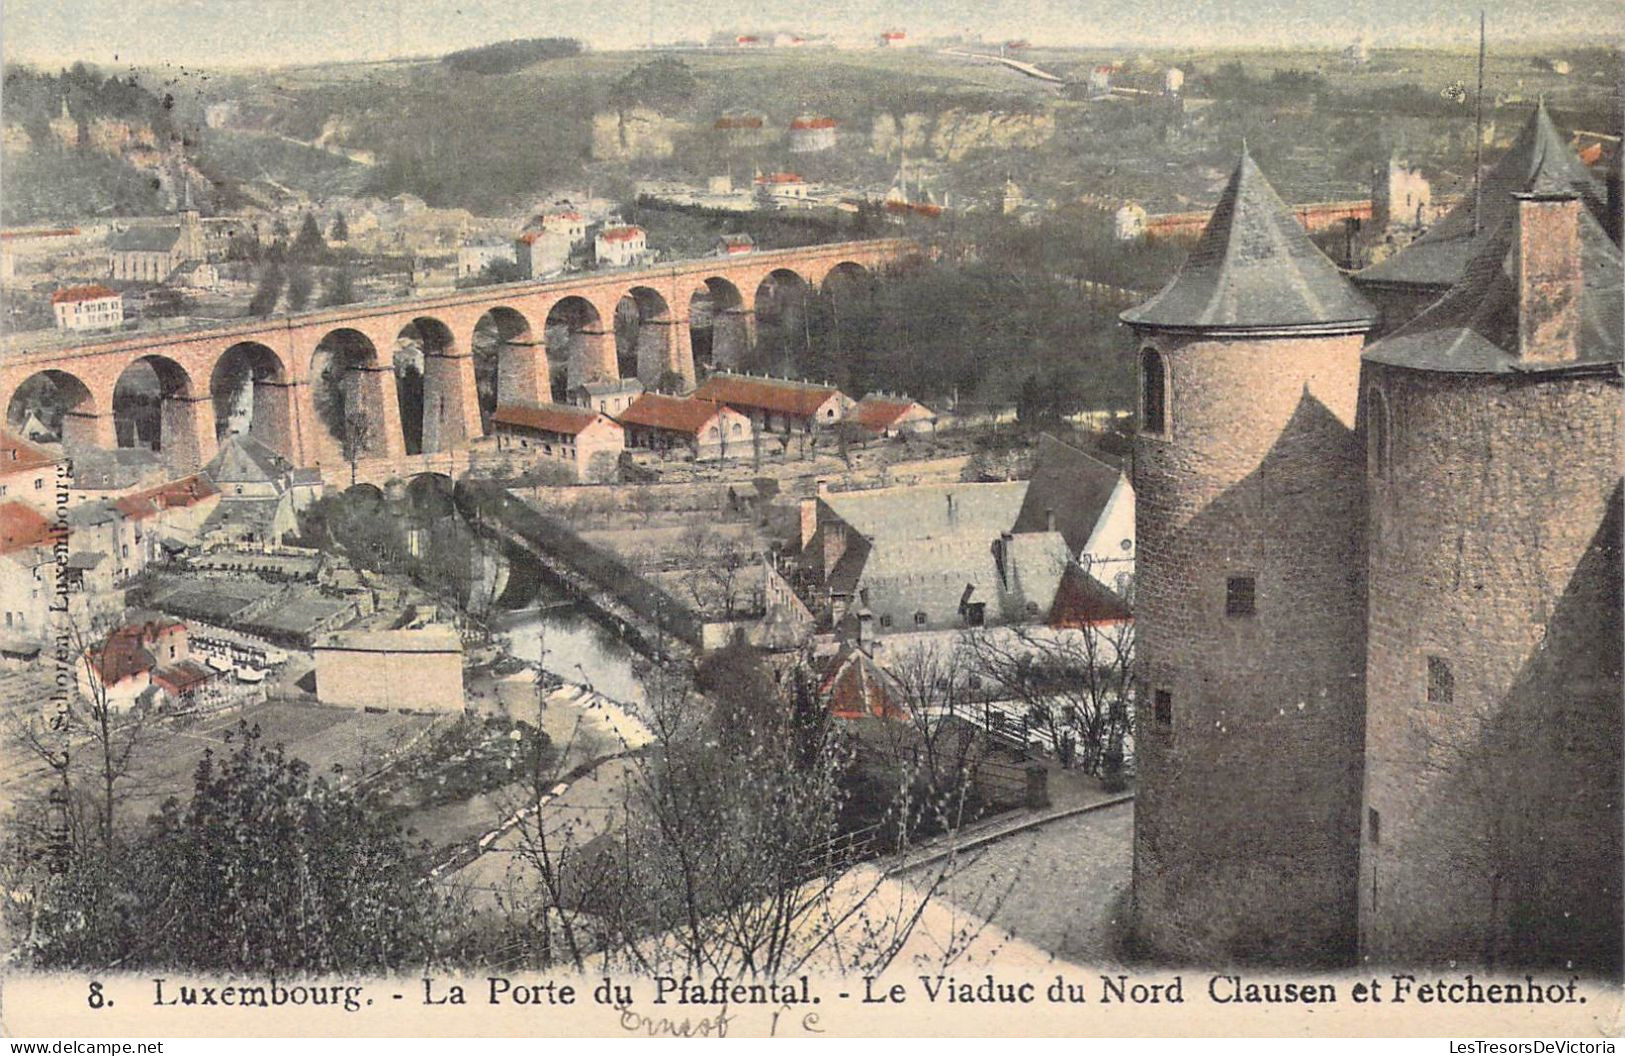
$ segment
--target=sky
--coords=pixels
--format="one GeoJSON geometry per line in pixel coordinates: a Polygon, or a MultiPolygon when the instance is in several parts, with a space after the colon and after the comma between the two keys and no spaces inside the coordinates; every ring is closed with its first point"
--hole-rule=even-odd
{"type": "Polygon", "coordinates": [[[994,40],[1025,38],[1036,44],[1156,46],[1345,45],[1362,31],[1373,46],[1472,44],[1480,5],[1488,12],[1492,41],[1561,36],[1597,40],[1605,33],[1617,42],[1625,28],[1625,0],[1467,0],[1302,0],[1296,3],[1216,0],[822,0],[812,5],[803,0],[602,0],[5,0],[0,18],[5,60],[57,65],[79,60],[105,65],[263,66],[430,55],[502,39],[570,35],[601,51],[705,37],[720,30],[776,30],[858,37],[898,28],[915,37],[961,34],[994,40]]]}

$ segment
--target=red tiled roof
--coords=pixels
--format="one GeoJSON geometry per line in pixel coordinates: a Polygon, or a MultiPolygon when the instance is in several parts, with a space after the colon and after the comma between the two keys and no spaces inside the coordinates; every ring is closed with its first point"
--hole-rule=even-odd
{"type": "Polygon", "coordinates": [[[827,117],[815,117],[811,118],[798,118],[792,121],[790,126],[791,130],[800,130],[834,128],[838,126],[834,118],[827,117]]]}
{"type": "Polygon", "coordinates": [[[189,660],[183,661],[155,670],[151,676],[153,683],[177,695],[183,694],[208,682],[215,676],[214,672],[204,666],[189,660]]]}
{"type": "Polygon", "coordinates": [[[630,241],[645,235],[644,231],[640,227],[628,225],[626,226],[605,228],[599,236],[606,241],[630,241]]]}
{"type": "Polygon", "coordinates": [[[42,449],[8,431],[0,430],[0,475],[34,470],[57,462],[55,458],[42,449]]]}
{"type": "Polygon", "coordinates": [[[788,172],[778,172],[774,173],[757,175],[755,182],[759,184],[789,184],[805,182],[799,174],[788,172]]]}
{"type": "Polygon", "coordinates": [[[878,432],[890,428],[905,414],[916,405],[915,401],[903,399],[890,399],[867,396],[857,404],[853,417],[858,424],[878,432]]]}
{"type": "Polygon", "coordinates": [[[576,436],[599,419],[608,420],[598,413],[585,408],[556,404],[549,404],[541,407],[511,406],[499,406],[491,417],[493,425],[504,425],[563,435],[576,436]]]}
{"type": "Polygon", "coordinates": [[[802,417],[811,417],[827,401],[839,391],[832,387],[772,378],[758,378],[718,373],[709,377],[693,395],[699,399],[802,417]]]}
{"type": "Polygon", "coordinates": [[[190,506],[219,493],[218,490],[207,477],[195,474],[121,497],[115,501],[115,507],[128,518],[141,519],[166,509],[190,506]]]}
{"type": "Polygon", "coordinates": [[[0,554],[7,554],[23,550],[44,542],[50,536],[50,524],[42,514],[19,500],[0,503],[0,554]]]}
{"type": "Polygon", "coordinates": [[[820,687],[822,697],[827,702],[833,717],[846,720],[871,718],[906,719],[910,716],[903,694],[892,678],[880,669],[867,654],[845,645],[833,660],[820,687]]]}
{"type": "Polygon", "coordinates": [[[151,653],[144,647],[140,634],[131,628],[124,628],[113,633],[101,646],[91,648],[88,653],[88,659],[99,680],[104,687],[110,687],[130,677],[154,669],[156,663],[151,653]]]}
{"type": "Polygon", "coordinates": [[[543,221],[552,220],[580,221],[583,217],[579,212],[572,210],[557,210],[548,212],[543,215],[543,221]]]}
{"type": "Polygon", "coordinates": [[[617,417],[625,425],[668,430],[695,436],[724,409],[717,402],[689,397],[676,397],[653,393],[646,393],[640,396],[617,417]]]}
{"type": "Polygon", "coordinates": [[[97,284],[91,284],[58,289],[52,296],[52,304],[68,303],[109,298],[115,298],[119,296],[116,292],[104,286],[97,284]]]}

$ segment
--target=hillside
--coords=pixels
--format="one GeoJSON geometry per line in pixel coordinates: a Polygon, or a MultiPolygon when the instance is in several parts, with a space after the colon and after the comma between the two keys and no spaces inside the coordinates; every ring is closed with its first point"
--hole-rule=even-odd
{"type": "MultiPolygon", "coordinates": [[[[810,180],[883,190],[906,156],[914,176],[965,204],[992,205],[1013,177],[1029,199],[1050,206],[1137,198],[1154,212],[1210,203],[1242,137],[1287,197],[1303,201],[1365,195],[1370,166],[1395,151],[1448,179],[1459,178],[1471,156],[1471,110],[1440,91],[1472,73],[1470,56],[1447,52],[1377,52],[1366,69],[1347,70],[1331,52],[1230,52],[1118,57],[1123,85],[1148,84],[1171,62],[1186,71],[1185,98],[1171,100],[1150,92],[1090,101],[1079,80],[1111,52],[1035,50],[1027,58],[1072,80],[1059,89],[995,65],[926,50],[847,51],[796,49],[572,54],[558,42],[531,41],[471,50],[447,58],[223,74],[101,76],[80,66],[59,78],[18,69],[8,73],[4,105],[7,172],[6,223],[162,210],[172,172],[183,158],[213,190],[204,208],[303,195],[413,193],[433,205],[501,216],[564,187],[624,197],[639,178],[685,179],[791,168],[810,180]],[[787,128],[800,115],[829,116],[837,122],[837,147],[813,154],[790,152],[787,128]],[[70,147],[50,126],[65,95],[85,134],[130,132],[118,149],[70,147]],[[717,126],[737,118],[760,124],[753,130],[717,126]]],[[[1608,70],[1617,68],[1617,51],[1575,51],[1568,76],[1537,68],[1528,55],[1492,55],[1486,113],[1494,137],[1510,135],[1537,91],[1545,91],[1561,124],[1617,132],[1621,121],[1608,70]]]]}

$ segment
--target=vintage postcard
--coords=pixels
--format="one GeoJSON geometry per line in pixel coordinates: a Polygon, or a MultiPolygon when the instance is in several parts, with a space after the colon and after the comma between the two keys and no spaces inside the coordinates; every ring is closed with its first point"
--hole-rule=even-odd
{"type": "Polygon", "coordinates": [[[1622,383],[1625,379],[1620,1],[1073,3],[496,3],[489,0],[14,0],[4,6],[0,251],[0,1032],[11,1038],[966,1035],[1562,1037],[1574,1052],[1611,1052],[1622,1022],[1622,383]]]}

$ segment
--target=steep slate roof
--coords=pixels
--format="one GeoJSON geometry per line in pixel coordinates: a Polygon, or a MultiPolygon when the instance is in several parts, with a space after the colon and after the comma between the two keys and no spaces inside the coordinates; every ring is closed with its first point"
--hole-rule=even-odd
{"type": "Polygon", "coordinates": [[[834,387],[784,379],[754,377],[718,372],[709,376],[693,395],[697,398],[742,407],[756,408],[797,417],[811,417],[828,400],[840,392],[834,387]]]}
{"type": "Polygon", "coordinates": [[[1364,360],[1415,369],[1462,373],[1521,373],[1562,371],[1621,361],[1625,314],[1625,275],[1622,271],[1621,253],[1586,208],[1579,212],[1582,282],[1577,360],[1561,362],[1530,362],[1519,357],[1519,315],[1516,273],[1516,217],[1506,217],[1468,266],[1461,282],[1411,322],[1365,349],[1364,360]]]}
{"type": "Polygon", "coordinates": [[[508,406],[498,407],[491,417],[493,425],[501,424],[568,436],[576,436],[604,416],[593,410],[569,405],[548,404],[540,407],[508,406]]]}
{"type": "Polygon", "coordinates": [[[1178,330],[1254,332],[1280,330],[1326,332],[1367,330],[1377,319],[1377,313],[1311,241],[1290,208],[1282,201],[1245,150],[1209,222],[1179,274],[1151,300],[1121,313],[1120,319],[1133,326],[1178,330]]]}
{"type": "Polygon", "coordinates": [[[1048,531],[1047,511],[1054,510],[1055,530],[1060,532],[1074,555],[1080,552],[1089,539],[1122,475],[1121,471],[1094,458],[1085,452],[1044,433],[1040,438],[1029,485],[1012,530],[1016,533],[1048,531]]]}
{"type": "Polygon", "coordinates": [[[133,227],[112,237],[109,244],[112,251],[168,252],[174,248],[180,237],[181,232],[178,227],[133,227]]]}
{"type": "Polygon", "coordinates": [[[689,397],[676,397],[655,393],[643,393],[616,417],[624,425],[658,429],[695,435],[717,416],[723,408],[720,404],[707,400],[689,397]]]}
{"type": "Polygon", "coordinates": [[[1606,217],[1606,206],[1591,176],[1553,124],[1542,99],[1509,150],[1483,179],[1482,192],[1483,221],[1475,235],[1474,221],[1475,201],[1471,194],[1420,237],[1385,260],[1360,272],[1354,279],[1358,284],[1412,285],[1444,289],[1462,280],[1470,261],[1516,210],[1512,194],[1529,191],[1539,182],[1563,184],[1579,194],[1584,204],[1599,221],[1606,217]]]}
{"type": "Polygon", "coordinates": [[[232,434],[222,441],[218,453],[202,471],[216,484],[280,482],[291,466],[283,457],[256,439],[243,434],[232,434]]]}

